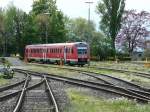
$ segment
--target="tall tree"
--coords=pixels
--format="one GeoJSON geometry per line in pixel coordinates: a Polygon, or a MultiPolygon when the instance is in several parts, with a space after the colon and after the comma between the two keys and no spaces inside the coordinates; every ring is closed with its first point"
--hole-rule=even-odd
{"type": "Polygon", "coordinates": [[[105,35],[103,33],[99,32],[93,32],[93,36],[91,46],[91,54],[92,56],[96,56],[96,57],[100,59],[98,60],[104,60],[111,56],[112,56],[113,52],[112,48],[111,47],[110,39],[105,37],[105,35]]]}
{"type": "MultiPolygon", "coordinates": [[[[57,42],[65,42],[66,40],[66,33],[64,21],[64,16],[62,12],[58,10],[56,4],[56,0],[38,0],[40,1],[35,1],[33,5],[33,10],[31,12],[35,17],[37,21],[39,32],[41,32],[40,37],[40,38],[42,37],[46,37],[44,38],[48,37],[48,42],[52,43],[57,42]]],[[[42,43],[44,43],[43,41],[42,43]]]]}
{"type": "Polygon", "coordinates": [[[139,48],[144,48],[145,46],[145,39],[149,34],[148,28],[150,24],[150,13],[143,11],[138,13],[134,10],[129,10],[131,11],[125,11],[123,18],[122,25],[121,29],[117,37],[116,42],[118,46],[122,50],[126,51],[129,55],[132,55],[133,51],[139,48]]]}
{"type": "Polygon", "coordinates": [[[100,16],[101,16],[100,27],[103,32],[109,37],[111,38],[112,43],[112,47],[114,50],[115,52],[115,40],[118,33],[121,27],[121,21],[125,6],[125,0],[103,0],[99,2],[97,7],[97,11],[100,16]]]}
{"type": "Polygon", "coordinates": [[[4,54],[3,53],[5,54],[5,46],[4,42],[5,44],[4,39],[5,41],[4,36],[4,29],[5,31],[4,23],[5,17],[4,16],[4,12],[1,8],[0,10],[0,54],[4,54]]]}

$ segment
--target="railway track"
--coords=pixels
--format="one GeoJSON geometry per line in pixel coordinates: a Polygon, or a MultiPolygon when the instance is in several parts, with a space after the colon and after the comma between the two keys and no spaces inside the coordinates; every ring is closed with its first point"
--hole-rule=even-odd
{"type": "MultiPolygon", "coordinates": [[[[48,82],[46,77],[39,77],[43,80],[36,81],[36,84],[35,82],[31,83],[31,79],[33,82],[32,76],[28,75],[24,81],[21,81],[25,83],[21,89],[11,93],[4,95],[0,96],[0,102],[8,100],[15,97],[17,99],[16,102],[12,102],[14,103],[12,107],[13,110],[6,111],[9,112],[9,111],[12,112],[31,112],[36,111],[40,112],[42,111],[55,112],[59,112],[57,104],[55,99],[51,88],[48,82]],[[39,108],[36,108],[37,107],[39,108]]],[[[1,106],[1,110],[3,110],[3,112],[7,110],[7,105],[6,108],[2,108],[1,106]]],[[[6,90],[8,87],[6,87],[5,89],[6,90]]],[[[10,88],[11,88],[11,86],[9,87],[10,88]]],[[[25,74],[27,74],[26,72],[25,74]]],[[[34,77],[35,79],[35,76],[34,77]]]]}
{"type": "Polygon", "coordinates": [[[135,99],[140,102],[149,102],[150,98],[149,97],[148,98],[149,94],[148,92],[133,90],[128,90],[124,88],[119,87],[112,85],[108,84],[94,83],[96,82],[87,81],[71,78],[61,76],[57,76],[57,75],[42,73],[30,71],[27,70],[15,69],[16,72],[26,73],[27,72],[29,74],[37,76],[42,76],[42,74],[45,74],[43,75],[47,77],[47,78],[59,81],[63,81],[62,82],[74,85],[84,87],[93,89],[103,91],[110,93],[116,94],[121,96],[126,97],[130,99],[135,99]]]}
{"type": "MultiPolygon", "coordinates": [[[[49,67],[55,68],[64,69],[72,71],[76,71],[83,74],[88,75],[88,76],[96,78],[99,82],[100,80],[106,83],[107,84],[112,84],[114,85],[123,87],[131,89],[134,88],[136,90],[143,90],[149,92],[150,90],[149,88],[142,87],[141,85],[133,84],[135,83],[129,82],[127,81],[113,76],[104,74],[97,73],[89,71],[78,69],[76,69],[64,67],[51,66],[49,67]]],[[[47,65],[40,64],[36,64],[34,65],[41,66],[47,67],[47,65]]]]}
{"type": "Polygon", "coordinates": [[[150,79],[150,73],[146,73],[133,71],[126,70],[120,69],[111,68],[103,67],[97,67],[91,66],[90,68],[96,69],[101,70],[99,69],[107,70],[114,71],[122,73],[132,73],[136,76],[138,76],[150,79]]]}

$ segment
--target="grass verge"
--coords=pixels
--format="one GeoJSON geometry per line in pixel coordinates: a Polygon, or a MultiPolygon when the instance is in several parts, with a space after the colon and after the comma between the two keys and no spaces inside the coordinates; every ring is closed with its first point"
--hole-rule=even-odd
{"type": "Polygon", "coordinates": [[[0,75],[0,86],[7,84],[9,82],[7,80],[3,78],[1,72],[0,75]]]}
{"type": "Polygon", "coordinates": [[[68,95],[71,103],[71,106],[67,107],[69,108],[66,108],[65,112],[150,112],[150,104],[144,104],[146,105],[142,104],[142,105],[135,103],[137,102],[127,100],[127,99],[122,98],[122,99],[109,100],[99,99],[101,98],[96,98],[92,96],[89,96],[85,95],[74,89],[68,89],[67,92],[68,95]]]}

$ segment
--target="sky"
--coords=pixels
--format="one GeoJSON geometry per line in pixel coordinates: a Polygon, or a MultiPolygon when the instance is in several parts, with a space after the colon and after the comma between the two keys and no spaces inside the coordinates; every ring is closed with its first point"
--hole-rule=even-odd
{"type": "MultiPolygon", "coordinates": [[[[91,6],[91,20],[93,20],[96,24],[96,25],[98,29],[98,25],[100,18],[99,20],[99,16],[96,13],[96,6],[98,1],[101,1],[99,0],[57,0],[57,5],[58,9],[63,11],[65,15],[70,16],[68,17],[73,18],[82,17],[88,19],[88,4],[84,3],[87,1],[91,1],[94,3],[91,6]]],[[[34,0],[0,0],[0,7],[4,7],[3,8],[7,6],[10,2],[13,2],[14,5],[19,8],[27,12],[29,12],[32,8],[32,4],[34,0]]],[[[145,10],[146,11],[150,12],[150,0],[126,0],[126,9],[135,9],[139,11],[145,10]]]]}

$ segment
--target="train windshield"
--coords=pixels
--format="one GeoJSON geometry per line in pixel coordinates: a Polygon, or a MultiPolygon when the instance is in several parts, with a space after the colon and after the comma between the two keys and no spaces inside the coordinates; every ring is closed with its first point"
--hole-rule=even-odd
{"type": "Polygon", "coordinates": [[[81,55],[87,54],[87,48],[78,48],[78,54],[83,54],[81,55]]]}

